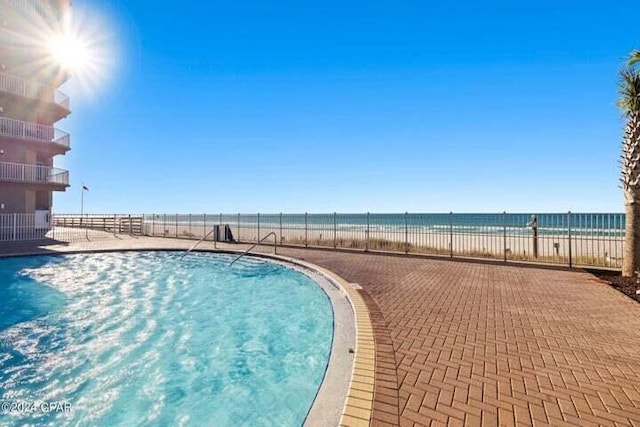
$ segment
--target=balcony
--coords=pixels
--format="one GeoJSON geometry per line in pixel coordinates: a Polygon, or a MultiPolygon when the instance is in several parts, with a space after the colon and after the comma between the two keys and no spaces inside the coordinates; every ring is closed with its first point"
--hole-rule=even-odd
{"type": "Polygon", "coordinates": [[[57,6],[50,0],[0,0],[0,9],[6,8],[23,13],[25,17],[29,17],[34,12],[38,14],[42,17],[48,20],[52,18],[56,20],[60,20],[62,16],[62,11],[59,6],[57,6]]]}
{"type": "Polygon", "coordinates": [[[1,117],[0,118],[0,136],[31,141],[39,143],[51,144],[51,147],[57,148],[61,148],[65,151],[70,150],[70,135],[51,126],[42,125],[1,117]]]}
{"type": "Polygon", "coordinates": [[[4,162],[0,162],[0,181],[7,181],[23,183],[40,184],[59,186],[65,187],[69,185],[69,180],[68,171],[52,167],[40,165],[16,163],[4,162]]]}
{"type": "Polygon", "coordinates": [[[33,99],[38,99],[46,102],[53,103],[62,108],[68,113],[70,108],[70,104],[69,97],[54,87],[46,85],[36,82],[27,80],[4,73],[0,73],[0,91],[11,93],[20,96],[33,99]]]}
{"type": "Polygon", "coordinates": [[[44,42],[9,30],[0,26],[0,50],[7,49],[13,51],[10,53],[19,52],[23,54],[29,51],[34,52],[34,54],[41,54],[45,50],[44,46],[44,42]]]}

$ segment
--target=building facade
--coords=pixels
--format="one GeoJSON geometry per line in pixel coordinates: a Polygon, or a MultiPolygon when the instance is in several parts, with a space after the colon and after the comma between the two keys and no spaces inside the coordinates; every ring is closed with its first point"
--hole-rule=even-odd
{"type": "Polygon", "coordinates": [[[65,191],[69,184],[68,172],[54,166],[54,158],[67,152],[70,148],[70,135],[54,127],[56,123],[70,114],[69,98],[57,89],[69,78],[68,72],[52,60],[46,40],[61,32],[70,7],[70,0],[0,0],[0,214],[29,214],[35,217],[34,227],[44,229],[49,227],[53,191],[65,191]]]}

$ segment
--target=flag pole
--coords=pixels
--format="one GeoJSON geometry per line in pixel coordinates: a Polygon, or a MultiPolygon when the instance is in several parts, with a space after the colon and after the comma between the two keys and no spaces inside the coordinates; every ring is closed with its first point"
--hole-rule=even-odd
{"type": "MultiPolygon", "coordinates": [[[[89,190],[84,183],[82,183],[81,192],[81,206],[80,219],[80,223],[81,229],[83,226],[84,206],[84,190],[88,191],[89,190]]],[[[85,228],[85,236],[88,241],[88,228],[85,228]]]]}

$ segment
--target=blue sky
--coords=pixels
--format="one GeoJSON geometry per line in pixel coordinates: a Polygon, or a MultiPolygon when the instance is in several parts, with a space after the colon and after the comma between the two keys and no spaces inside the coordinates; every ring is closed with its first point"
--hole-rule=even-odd
{"type": "Polygon", "coordinates": [[[72,96],[73,114],[57,126],[72,133],[72,150],[55,164],[70,170],[72,187],[54,197],[54,211],[74,213],[80,210],[80,189],[83,182],[91,189],[85,196],[85,211],[94,212],[365,212],[622,211],[622,195],[618,185],[618,162],[623,120],[615,107],[617,72],[627,52],[640,45],[640,34],[630,22],[640,9],[636,1],[597,2],[579,1],[487,1],[483,2],[407,1],[193,1],[182,4],[147,1],[103,1],[75,0],[77,13],[101,18],[115,53],[109,79],[87,91],[77,77],[62,89],[72,96]]]}

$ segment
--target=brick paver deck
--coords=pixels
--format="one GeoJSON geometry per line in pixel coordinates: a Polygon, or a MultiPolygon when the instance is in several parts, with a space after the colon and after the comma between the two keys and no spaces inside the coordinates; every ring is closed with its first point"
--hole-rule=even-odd
{"type": "MultiPolygon", "coordinates": [[[[377,351],[375,398],[372,425],[432,426],[449,425],[554,425],[597,426],[640,425],[640,306],[586,273],[485,264],[303,249],[281,249],[279,253],[309,261],[332,270],[349,281],[359,283],[371,312],[377,351]]],[[[187,246],[192,242],[142,238],[110,243],[72,244],[64,248],[120,246],[187,246]]]]}
{"type": "MultiPolygon", "coordinates": [[[[359,283],[377,304],[385,320],[393,346],[399,389],[400,425],[580,425],[640,425],[640,306],[608,286],[598,283],[590,274],[519,267],[320,251],[295,250],[288,253],[327,267],[349,280],[359,283]]],[[[378,405],[380,411],[394,413],[393,409],[378,405]]]]}

